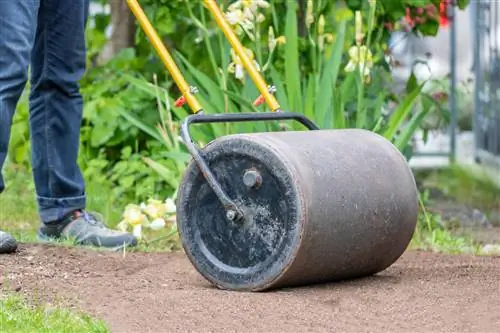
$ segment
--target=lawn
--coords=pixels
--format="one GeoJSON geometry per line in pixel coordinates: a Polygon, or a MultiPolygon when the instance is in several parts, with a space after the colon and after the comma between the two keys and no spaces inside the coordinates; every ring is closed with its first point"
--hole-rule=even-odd
{"type": "Polygon", "coordinates": [[[0,331],[8,333],[28,333],[32,332],[43,333],[71,333],[75,332],[96,333],[105,333],[109,332],[105,322],[98,320],[92,318],[86,314],[58,307],[54,307],[42,304],[37,304],[29,302],[25,299],[16,295],[0,296],[0,331]]]}

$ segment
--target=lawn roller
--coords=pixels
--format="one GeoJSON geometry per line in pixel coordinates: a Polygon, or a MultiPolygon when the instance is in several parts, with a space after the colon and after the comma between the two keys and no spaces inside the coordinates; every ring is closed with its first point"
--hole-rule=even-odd
{"type": "Polygon", "coordinates": [[[418,211],[418,200],[415,180],[405,158],[390,141],[371,131],[359,129],[322,130],[302,114],[282,110],[267,84],[244,51],[243,47],[214,0],[204,0],[204,4],[211,13],[261,93],[260,97],[272,111],[266,112],[204,114],[201,105],[195,97],[196,89],[188,85],[169,53],[136,0],[126,1],[182,93],[182,98],[194,112],[183,120],[181,126],[181,135],[185,145],[192,157],[183,176],[177,195],[177,221],[179,234],[185,253],[199,274],[220,289],[239,291],[258,291],[358,278],[376,274],[391,266],[406,250],[416,226],[418,211]],[[190,125],[208,123],[268,121],[294,120],[303,125],[305,130],[263,132],[227,135],[214,139],[201,149],[194,144],[190,132],[190,125]]]}

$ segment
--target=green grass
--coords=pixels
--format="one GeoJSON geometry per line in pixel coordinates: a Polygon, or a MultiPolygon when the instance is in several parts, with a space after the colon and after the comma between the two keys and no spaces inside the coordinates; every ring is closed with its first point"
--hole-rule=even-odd
{"type": "Polygon", "coordinates": [[[448,253],[470,253],[478,255],[489,254],[500,254],[500,245],[485,245],[475,239],[472,233],[460,236],[455,234],[449,224],[442,221],[441,216],[433,211],[434,207],[438,207],[443,203],[451,202],[454,206],[480,209],[490,220],[494,225],[499,222],[491,219],[493,211],[500,211],[500,187],[482,168],[462,165],[453,165],[442,169],[415,173],[421,191],[438,190],[434,197],[423,196],[422,211],[419,217],[418,226],[411,244],[411,248],[448,253]],[[485,247],[491,247],[495,249],[485,251],[485,247]]]}
{"type": "Polygon", "coordinates": [[[29,333],[33,332],[42,333],[71,333],[75,332],[96,333],[104,333],[109,332],[105,322],[94,319],[85,313],[75,312],[66,309],[31,303],[17,295],[9,295],[5,297],[0,297],[0,331],[7,333],[29,333]]]}
{"type": "Polygon", "coordinates": [[[443,227],[440,215],[427,211],[424,204],[421,208],[421,213],[418,218],[417,227],[409,247],[413,249],[452,254],[470,254],[481,255],[483,247],[476,242],[472,237],[465,237],[453,235],[450,231],[443,227]]]}
{"type": "MultiPolygon", "coordinates": [[[[0,196],[0,229],[9,232],[19,241],[25,243],[36,243],[36,232],[40,225],[35,197],[35,192],[32,177],[29,170],[15,167],[7,164],[4,170],[4,176],[6,183],[6,190],[0,196]]],[[[120,222],[123,209],[129,202],[110,196],[112,184],[87,182],[87,199],[88,209],[102,215],[109,226],[113,228],[120,222]]],[[[168,230],[152,232],[145,230],[143,238],[138,247],[126,250],[135,252],[139,251],[144,252],[172,251],[180,248],[179,239],[168,230]]],[[[71,242],[60,242],[60,246],[70,246],[71,242]]]]}

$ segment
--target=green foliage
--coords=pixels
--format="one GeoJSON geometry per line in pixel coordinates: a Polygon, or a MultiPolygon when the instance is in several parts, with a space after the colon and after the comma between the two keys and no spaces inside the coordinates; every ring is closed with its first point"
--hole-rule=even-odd
{"type": "Polygon", "coordinates": [[[16,111],[11,130],[11,135],[8,154],[9,159],[15,163],[20,164],[26,163],[29,158],[30,150],[29,123],[29,105],[28,101],[29,93],[29,86],[23,93],[20,99],[20,102],[16,111]]]}
{"type": "MultiPolygon", "coordinates": [[[[345,56],[354,41],[353,15],[342,14],[346,9],[340,6],[332,8],[335,15],[326,15],[329,19],[324,26],[330,27],[331,32],[320,32],[319,21],[325,17],[320,13],[316,13],[318,18],[310,27],[307,41],[299,37],[298,32],[297,4],[290,2],[285,5],[286,10],[285,21],[283,29],[286,43],[283,47],[269,48],[269,36],[259,38],[257,33],[247,33],[243,39],[251,36],[254,40],[245,44],[257,55],[267,60],[261,71],[265,78],[277,87],[277,97],[283,109],[303,113],[324,129],[334,128],[355,127],[373,130],[380,133],[392,141],[402,150],[406,147],[419,122],[431,109],[431,105],[420,102],[423,84],[411,84],[415,78],[412,76],[408,85],[408,94],[398,100],[389,90],[390,73],[384,66],[383,48],[374,47],[377,51],[373,58],[375,63],[370,84],[365,84],[357,71],[347,73],[343,70],[349,59],[345,56]],[[395,111],[385,115],[389,100],[395,101],[397,105],[395,111]],[[325,43],[327,36],[333,36],[333,44],[325,43]],[[415,106],[419,106],[416,116],[412,118],[415,106]],[[405,121],[412,120],[404,127],[405,121]],[[304,48],[309,51],[301,52],[304,48]]],[[[214,67],[212,76],[198,68],[179,52],[180,65],[188,81],[201,89],[198,95],[206,113],[253,111],[258,111],[250,103],[260,94],[248,77],[238,80],[228,73],[227,66],[232,60],[229,55],[229,44],[224,40],[221,32],[216,32],[211,35],[203,35],[206,47],[205,51],[214,67]],[[226,55],[219,59],[210,56],[214,54],[226,55]]],[[[230,127],[242,131],[265,130],[261,125],[240,125],[222,128],[213,124],[209,136],[197,137],[205,142],[211,140],[214,136],[231,133],[230,127]]],[[[376,45],[385,43],[381,28],[374,29],[373,24],[369,24],[366,40],[376,45]]],[[[254,31],[264,31],[272,19],[272,15],[268,13],[267,19],[261,25],[255,25],[254,31]]],[[[375,12],[369,11],[366,22],[372,22],[375,12]]],[[[271,4],[270,12],[275,13],[277,9],[275,4],[271,4]]],[[[198,16],[203,16],[203,7],[198,16]]],[[[273,26],[280,27],[280,23],[273,26]]]]}
{"type": "Polygon", "coordinates": [[[23,332],[58,333],[75,332],[104,333],[109,332],[106,324],[100,320],[96,320],[85,314],[73,312],[65,309],[34,304],[30,303],[24,299],[16,295],[11,295],[0,297],[0,326],[3,332],[19,333],[23,332]]]}
{"type": "MultiPolygon", "coordinates": [[[[392,93],[390,67],[386,60],[389,32],[384,23],[402,21],[407,6],[424,6],[432,1],[378,1],[376,8],[370,6],[369,1],[292,1],[279,0],[270,2],[272,6],[263,12],[265,19],[256,25],[251,33],[240,36],[243,43],[252,50],[266,80],[277,87],[276,96],[283,109],[304,114],[325,129],[354,127],[372,130],[389,139],[411,159],[410,138],[428,116],[441,110],[413,75],[408,82],[406,93],[397,96],[392,93]],[[350,61],[349,51],[355,44],[356,31],[354,11],[361,9],[363,36],[361,42],[374,54],[369,83],[360,74],[359,67],[349,72],[345,70],[350,61]],[[270,27],[277,36],[286,37],[286,43],[270,48],[270,27]],[[313,5],[304,12],[304,4],[313,5]]],[[[89,183],[112,182],[110,198],[123,202],[144,200],[153,194],[161,198],[174,195],[189,156],[178,137],[179,122],[189,114],[187,108],[173,106],[179,92],[141,29],[137,29],[135,48],[124,50],[107,64],[96,66],[93,61],[107,41],[106,32],[110,22],[109,14],[99,14],[92,17],[87,31],[88,71],[81,83],[85,106],[82,131],[80,162],[89,183]]],[[[198,97],[206,113],[237,112],[262,112],[267,106],[255,107],[252,103],[260,94],[247,74],[242,80],[236,79],[229,69],[233,60],[229,45],[200,0],[140,0],[146,14],[170,50],[189,83],[200,88],[198,97]]],[[[234,133],[291,129],[300,129],[294,125],[285,123],[204,124],[193,128],[193,138],[201,146],[218,136],[234,133]]],[[[28,109],[26,92],[15,116],[9,159],[18,164],[27,164],[29,154],[28,109]]],[[[227,9],[230,1],[219,1],[222,8],[227,9]]],[[[425,27],[417,25],[415,31],[425,31],[425,27]]],[[[108,0],[95,0],[106,5],[108,0]]]]}
{"type": "MultiPolygon", "coordinates": [[[[157,140],[151,140],[150,134],[155,133],[154,127],[161,121],[155,96],[132,84],[129,77],[123,74],[131,72],[136,73],[147,66],[147,60],[136,56],[133,50],[128,49],[124,51],[105,66],[93,68],[87,74],[82,84],[82,93],[85,97],[84,120],[82,131],[82,149],[81,160],[87,179],[92,180],[107,179],[115,182],[117,186],[113,191],[113,195],[117,197],[125,196],[131,200],[138,198],[143,199],[153,192],[161,196],[167,196],[176,190],[176,182],[166,181],[157,177],[155,172],[144,163],[144,159],[153,155],[165,164],[169,165],[163,146],[158,142],[163,138],[157,134],[152,137],[157,140]],[[137,126],[137,119],[141,119],[142,126],[137,126]]],[[[154,76],[149,74],[149,79],[154,76]]]]}
{"type": "MultiPolygon", "coordinates": [[[[299,4],[295,2],[273,1],[269,10],[263,12],[265,19],[240,37],[244,44],[252,50],[266,80],[277,87],[277,97],[283,109],[303,113],[324,129],[354,127],[376,131],[393,142],[408,154],[408,143],[423,117],[434,107],[421,92],[423,84],[417,84],[412,76],[409,81],[407,95],[395,96],[390,92],[390,71],[384,59],[387,35],[383,25],[377,25],[387,8],[362,5],[364,40],[367,47],[374,52],[369,85],[359,74],[358,70],[347,72],[343,69],[349,61],[348,50],[354,46],[355,34],[354,14],[341,3],[314,1],[310,19],[304,22],[304,15],[297,15],[299,4]],[[284,35],[287,43],[270,47],[272,36],[267,33],[272,28],[276,36],[284,35]],[[301,28],[304,24],[307,28],[305,33],[301,28]]],[[[188,156],[183,146],[179,145],[177,129],[179,121],[189,114],[187,110],[173,106],[178,91],[159,62],[142,30],[138,29],[135,49],[125,51],[104,66],[91,69],[82,84],[86,103],[82,139],[83,159],[87,177],[106,178],[117,183],[113,195],[141,199],[152,191],[160,196],[169,196],[174,193],[185,166],[188,156]]],[[[142,1],[146,14],[173,53],[175,59],[189,83],[198,87],[200,91],[197,95],[206,113],[264,111],[266,106],[256,108],[251,102],[260,94],[248,76],[238,80],[228,69],[235,59],[230,56],[230,46],[201,3],[197,1],[142,1]],[[172,13],[176,13],[176,21],[171,20],[172,13]],[[208,55],[201,59],[198,54],[208,55]]],[[[193,131],[193,136],[200,146],[219,136],[233,133],[299,128],[285,124],[245,124],[217,124],[205,125],[193,131]]],[[[229,2],[221,2],[224,9],[229,2]]]]}
{"type": "Polygon", "coordinates": [[[429,191],[425,191],[419,195],[420,212],[415,233],[412,239],[412,246],[424,250],[456,254],[461,253],[465,253],[480,254],[482,249],[480,245],[476,244],[470,237],[458,237],[453,235],[450,231],[445,228],[444,223],[442,223],[440,215],[429,212],[425,208],[429,200],[429,191]]]}

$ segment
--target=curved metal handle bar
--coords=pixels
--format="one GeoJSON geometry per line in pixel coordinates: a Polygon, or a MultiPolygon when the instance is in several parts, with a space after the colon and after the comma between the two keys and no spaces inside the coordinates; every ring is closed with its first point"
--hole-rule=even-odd
{"type": "Polygon", "coordinates": [[[253,112],[225,114],[197,114],[191,115],[185,118],[182,125],[182,129],[187,128],[190,124],[197,123],[210,123],[233,122],[263,121],[278,120],[295,120],[301,123],[310,130],[319,130],[316,124],[303,115],[298,113],[280,111],[282,112],[267,112],[257,113],[253,112]]]}
{"type": "Polygon", "coordinates": [[[185,145],[210,186],[213,190],[227,212],[227,218],[231,220],[238,220],[243,217],[243,213],[231,199],[227,195],[223,190],[208,166],[200,154],[198,149],[193,142],[189,130],[190,125],[196,123],[210,123],[233,122],[259,121],[282,120],[295,120],[301,123],[310,130],[319,130],[319,128],[310,120],[301,114],[290,112],[268,112],[264,113],[246,113],[224,114],[213,114],[209,115],[203,114],[197,114],[191,115],[185,118],[181,125],[181,136],[185,145]]]}

